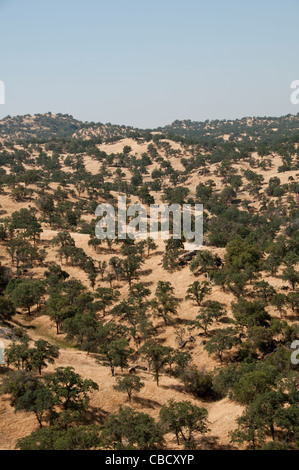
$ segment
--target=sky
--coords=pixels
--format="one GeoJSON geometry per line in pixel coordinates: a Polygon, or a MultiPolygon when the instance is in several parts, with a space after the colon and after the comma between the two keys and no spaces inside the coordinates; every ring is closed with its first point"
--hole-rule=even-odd
{"type": "Polygon", "coordinates": [[[141,128],[152,128],[168,124],[177,119],[203,121],[207,119],[230,119],[248,116],[276,116],[299,113],[299,105],[291,104],[291,82],[299,79],[299,30],[298,26],[299,0],[83,0],[0,0],[0,79],[5,85],[5,104],[0,104],[0,116],[42,113],[69,113],[79,120],[130,125],[141,128]]]}

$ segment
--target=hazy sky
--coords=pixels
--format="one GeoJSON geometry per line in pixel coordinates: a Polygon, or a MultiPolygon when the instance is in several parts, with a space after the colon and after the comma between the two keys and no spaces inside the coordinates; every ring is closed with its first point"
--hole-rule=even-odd
{"type": "Polygon", "coordinates": [[[68,113],[82,120],[132,125],[139,127],[154,127],[167,124],[176,119],[200,120],[272,115],[295,114],[299,112],[299,107],[290,103],[290,82],[299,78],[299,27],[299,0],[83,0],[0,0],[0,78],[6,85],[6,105],[0,105],[0,116],[32,113],[57,112],[68,113]]]}

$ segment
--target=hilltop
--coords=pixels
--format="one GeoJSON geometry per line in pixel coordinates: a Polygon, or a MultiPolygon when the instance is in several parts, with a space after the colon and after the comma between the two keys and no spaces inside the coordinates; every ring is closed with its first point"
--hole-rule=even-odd
{"type": "Polygon", "coordinates": [[[203,122],[199,122],[188,120],[177,120],[170,124],[153,129],[141,129],[123,125],[115,125],[108,123],[82,122],[67,114],[58,114],[47,113],[43,114],[29,115],[11,117],[7,116],[0,121],[0,139],[5,139],[13,141],[20,140],[30,140],[34,139],[44,141],[51,139],[66,138],[90,139],[105,142],[111,142],[126,137],[136,137],[148,139],[151,133],[162,134],[167,138],[183,139],[188,142],[220,140],[229,141],[271,142],[293,137],[298,137],[299,129],[299,114],[279,117],[246,117],[242,119],[230,120],[207,120],[203,122]]]}

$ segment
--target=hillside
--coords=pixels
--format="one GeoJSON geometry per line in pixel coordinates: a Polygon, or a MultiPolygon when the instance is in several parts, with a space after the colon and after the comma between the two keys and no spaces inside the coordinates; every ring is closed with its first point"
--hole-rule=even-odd
{"type": "Polygon", "coordinates": [[[255,142],[262,141],[278,141],[294,136],[298,139],[299,114],[295,115],[290,115],[279,117],[246,117],[242,119],[230,120],[208,120],[204,122],[196,122],[188,120],[180,121],[178,120],[169,125],[157,130],[165,133],[171,133],[189,139],[221,139],[235,141],[251,141],[255,142]]]}
{"type": "Polygon", "coordinates": [[[277,142],[292,138],[298,138],[299,130],[299,114],[279,117],[246,117],[242,119],[230,120],[207,120],[203,122],[197,122],[189,120],[177,120],[170,124],[160,128],[143,130],[123,125],[117,125],[80,121],[67,114],[56,114],[49,113],[45,114],[28,115],[12,117],[8,116],[0,120],[0,138],[13,141],[20,140],[30,140],[34,139],[44,141],[51,139],[63,138],[96,139],[103,142],[126,137],[138,137],[148,139],[151,132],[155,134],[162,134],[169,139],[187,139],[192,145],[192,139],[195,144],[197,140],[206,141],[218,140],[231,141],[246,141],[256,143],[260,141],[264,143],[277,142]]]}
{"type": "Polygon", "coordinates": [[[130,128],[108,124],[94,123],[83,122],[75,119],[71,116],[66,114],[56,114],[48,113],[46,114],[37,114],[33,116],[29,115],[12,117],[8,116],[0,121],[0,138],[12,141],[21,140],[30,140],[34,139],[43,141],[51,139],[62,138],[94,138],[106,140],[117,137],[123,137],[129,132],[130,128]]]}
{"type": "MultiPolygon", "coordinates": [[[[79,418],[72,416],[66,428],[97,425],[101,442],[88,448],[111,448],[128,445],[125,436],[119,442],[112,432],[108,439],[103,430],[121,404],[148,415],[164,430],[164,440],[151,445],[168,448],[239,449],[252,448],[252,430],[256,448],[276,446],[291,449],[298,447],[298,420],[293,426],[288,410],[298,417],[298,367],[291,363],[291,343],[299,337],[298,311],[299,257],[298,223],[299,219],[299,115],[276,118],[249,118],[233,121],[176,121],[168,126],[152,130],[140,130],[129,127],[80,122],[68,115],[45,115],[10,117],[0,120],[0,336],[11,359],[0,370],[3,386],[0,398],[0,449],[20,447],[18,440],[39,429],[35,414],[24,405],[14,414],[15,405],[5,385],[10,374],[19,369],[31,374],[43,384],[57,367],[72,367],[81,377],[94,381],[98,388],[91,391],[88,410],[79,418]],[[116,206],[119,194],[127,196],[129,203],[142,202],[147,208],[154,203],[202,203],[204,207],[204,245],[193,259],[184,264],[178,261],[184,254],[183,245],[174,241],[154,240],[154,244],[139,241],[100,242],[95,236],[96,206],[104,202],[116,206]],[[160,409],[171,401],[187,402],[207,411],[208,431],[192,430],[192,439],[177,438],[165,423],[160,424],[160,409]],[[38,370],[25,351],[41,339],[60,348],[59,356],[38,370]],[[144,385],[131,399],[114,388],[118,379],[137,375],[144,385]],[[158,376],[149,349],[162,346],[158,376]],[[240,418],[245,413],[256,420],[249,430],[240,418]]],[[[43,427],[52,430],[48,410],[44,410],[43,427]]],[[[146,448],[138,439],[132,445],[133,449],[146,448]]]]}

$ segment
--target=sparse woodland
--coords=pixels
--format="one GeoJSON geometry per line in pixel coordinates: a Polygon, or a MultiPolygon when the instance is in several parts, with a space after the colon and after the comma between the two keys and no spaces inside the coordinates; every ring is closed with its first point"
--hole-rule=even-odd
{"type": "Polygon", "coordinates": [[[291,363],[292,343],[299,338],[299,116],[203,122],[177,121],[169,126],[151,131],[96,123],[82,123],[67,115],[49,115],[8,117],[0,122],[0,337],[5,346],[5,365],[0,366],[0,442],[3,449],[43,450],[136,449],[263,449],[290,450],[299,448],[299,366],[291,363]],[[201,203],[204,207],[204,246],[189,260],[182,263],[183,243],[177,240],[100,240],[95,236],[96,208],[101,202],[117,206],[117,195],[126,195],[128,203],[140,202],[147,206],[154,203],[201,203]]]}

